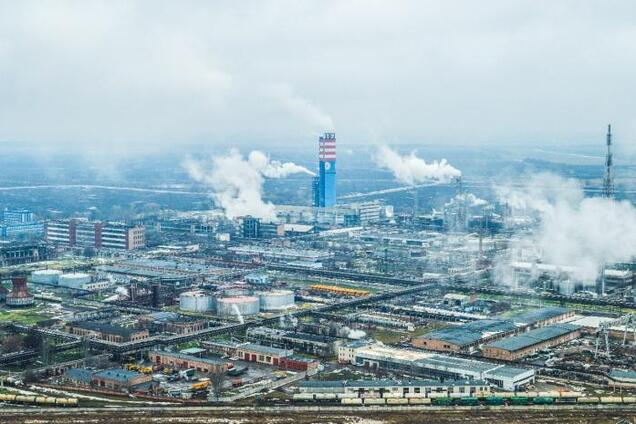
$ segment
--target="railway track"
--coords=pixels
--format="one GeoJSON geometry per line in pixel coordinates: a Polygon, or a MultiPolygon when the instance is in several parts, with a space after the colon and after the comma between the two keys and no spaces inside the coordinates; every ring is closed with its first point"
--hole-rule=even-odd
{"type": "Polygon", "coordinates": [[[31,422],[40,424],[57,423],[81,423],[89,422],[97,424],[117,422],[121,424],[172,423],[230,423],[235,422],[264,424],[268,423],[311,424],[326,422],[349,423],[397,424],[431,422],[443,424],[470,423],[489,423],[496,422],[517,424],[540,423],[580,423],[615,424],[623,420],[627,423],[633,423],[636,416],[636,406],[600,406],[563,405],[559,406],[542,406],[462,407],[449,407],[387,406],[378,407],[286,406],[234,407],[199,407],[195,406],[181,407],[155,407],[87,408],[83,407],[72,409],[44,408],[0,408],[0,423],[31,422]]]}

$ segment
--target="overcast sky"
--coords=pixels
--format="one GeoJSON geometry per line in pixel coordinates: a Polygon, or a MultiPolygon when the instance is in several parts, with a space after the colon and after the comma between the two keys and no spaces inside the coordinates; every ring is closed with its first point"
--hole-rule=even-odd
{"type": "Polygon", "coordinates": [[[0,142],[22,142],[48,146],[78,145],[88,148],[118,145],[153,146],[200,143],[311,142],[323,129],[336,129],[340,143],[390,142],[475,144],[544,143],[589,143],[601,139],[610,120],[625,143],[636,138],[636,1],[578,0],[426,1],[196,1],[28,1],[0,0],[0,142]]]}

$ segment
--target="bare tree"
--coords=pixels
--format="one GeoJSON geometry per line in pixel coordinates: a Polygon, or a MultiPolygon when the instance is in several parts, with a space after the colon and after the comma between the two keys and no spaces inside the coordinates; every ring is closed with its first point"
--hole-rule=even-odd
{"type": "Polygon", "coordinates": [[[223,385],[226,379],[226,375],[224,371],[220,370],[216,370],[209,374],[211,389],[213,390],[215,399],[217,401],[219,400],[221,393],[223,389],[223,385]]]}
{"type": "Polygon", "coordinates": [[[23,341],[21,336],[17,335],[9,335],[3,340],[2,345],[2,353],[11,353],[20,351],[22,348],[22,343],[23,341]]]}

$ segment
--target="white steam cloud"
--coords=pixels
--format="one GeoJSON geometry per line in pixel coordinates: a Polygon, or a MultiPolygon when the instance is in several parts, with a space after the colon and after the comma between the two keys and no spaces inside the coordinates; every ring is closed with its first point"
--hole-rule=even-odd
{"type": "Polygon", "coordinates": [[[424,160],[416,156],[414,152],[403,156],[385,145],[380,145],[375,156],[376,163],[381,167],[391,170],[396,178],[400,181],[409,185],[413,185],[429,181],[436,181],[444,183],[449,182],[452,178],[461,176],[461,172],[452,166],[444,159],[428,163],[424,160]]]}
{"type": "Polygon", "coordinates": [[[453,197],[450,202],[446,203],[446,207],[456,203],[461,202],[465,202],[467,206],[474,207],[478,207],[487,205],[488,203],[487,201],[478,197],[472,193],[468,193],[464,194],[459,194],[453,197]]]}
{"type": "Polygon", "coordinates": [[[631,260],[636,254],[636,208],[629,202],[597,197],[586,198],[581,187],[577,181],[564,179],[553,174],[541,174],[532,178],[524,188],[520,189],[503,188],[498,190],[500,199],[514,209],[537,213],[541,222],[537,232],[519,241],[524,245],[533,244],[537,246],[543,262],[571,269],[574,278],[583,283],[591,284],[595,281],[603,265],[631,260]]]}
{"type": "Polygon", "coordinates": [[[303,173],[314,175],[310,170],[290,162],[283,163],[269,159],[267,155],[259,151],[253,151],[245,158],[237,149],[233,149],[226,155],[212,158],[212,165],[209,170],[202,163],[189,158],[185,160],[183,165],[193,179],[210,187],[215,201],[224,211],[226,216],[231,219],[240,216],[250,215],[272,221],[275,217],[275,209],[273,204],[264,201],[262,197],[264,178],[283,178],[295,173],[303,173]]]}

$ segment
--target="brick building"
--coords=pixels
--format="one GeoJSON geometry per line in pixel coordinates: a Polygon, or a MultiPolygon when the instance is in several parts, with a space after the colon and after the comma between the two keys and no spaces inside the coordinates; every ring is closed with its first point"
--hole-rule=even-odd
{"type": "Polygon", "coordinates": [[[230,363],[226,361],[208,358],[203,358],[179,353],[159,351],[149,351],[149,358],[152,363],[165,366],[182,369],[196,369],[196,371],[204,373],[215,373],[227,371],[230,366],[230,363]]]}
{"type": "Polygon", "coordinates": [[[562,344],[579,337],[581,332],[579,326],[568,324],[556,324],[537,328],[515,336],[501,339],[484,346],[482,350],[483,356],[490,358],[510,361],[519,359],[532,354],[542,349],[553,347],[562,344]]]}
{"type": "Polygon", "coordinates": [[[72,334],[109,341],[111,342],[120,343],[145,339],[149,337],[149,332],[145,329],[138,329],[112,325],[107,323],[93,322],[79,322],[75,323],[65,325],[65,330],[72,334]]]}

